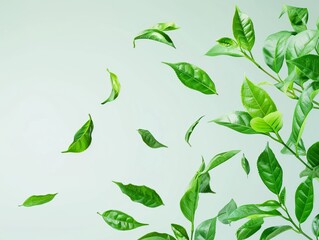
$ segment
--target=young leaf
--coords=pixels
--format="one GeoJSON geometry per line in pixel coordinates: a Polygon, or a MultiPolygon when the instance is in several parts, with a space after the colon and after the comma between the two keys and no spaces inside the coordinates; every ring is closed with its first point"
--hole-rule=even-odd
{"type": "Polygon", "coordinates": [[[137,221],[132,217],[120,211],[114,210],[109,210],[107,211],[106,211],[102,214],[98,213],[104,220],[108,225],[115,229],[123,231],[131,230],[136,228],[148,225],[148,224],[141,223],[137,221]]]}
{"type": "Polygon", "coordinates": [[[265,116],[264,118],[258,117],[253,118],[250,123],[251,127],[257,132],[264,133],[268,133],[273,132],[278,133],[282,127],[283,126],[282,113],[278,111],[274,112],[273,112],[265,116]]]}
{"type": "Polygon", "coordinates": [[[305,55],[295,59],[289,61],[289,63],[291,63],[300,69],[300,71],[306,75],[309,78],[316,81],[319,81],[319,57],[318,55],[314,55],[310,54],[309,55],[305,55]]]}
{"type": "Polygon", "coordinates": [[[177,224],[171,224],[171,227],[174,234],[177,240],[189,240],[189,238],[187,232],[184,227],[181,226],[177,224]]]}
{"type": "Polygon", "coordinates": [[[224,37],[224,38],[217,40],[217,44],[212,47],[206,54],[208,56],[214,56],[225,55],[235,57],[241,57],[245,56],[243,54],[238,47],[238,45],[233,39],[224,37]]]}
{"type": "Polygon", "coordinates": [[[114,100],[118,97],[120,90],[121,86],[119,81],[118,80],[118,76],[113,73],[109,71],[109,69],[106,70],[109,72],[110,76],[110,78],[112,86],[112,90],[110,95],[105,101],[101,103],[102,105],[108,102],[110,102],[114,100]]]}
{"type": "Polygon", "coordinates": [[[162,62],[165,64],[171,67],[175,72],[180,81],[187,87],[203,93],[206,94],[217,94],[214,82],[211,79],[207,73],[203,70],[198,67],[186,62],[174,63],[170,63],[162,62]]]}
{"type": "Polygon", "coordinates": [[[241,160],[241,164],[243,169],[247,175],[248,176],[250,172],[250,165],[247,159],[243,153],[243,155],[241,160]]]}
{"type": "Polygon", "coordinates": [[[257,162],[257,166],[259,174],[262,180],[269,190],[275,194],[279,194],[282,186],[283,171],[276,158],[273,152],[270,148],[268,144],[267,145],[265,149],[260,155],[258,158],[257,162]]]}
{"type": "Polygon", "coordinates": [[[314,143],[308,150],[307,153],[307,158],[308,162],[312,167],[316,167],[319,166],[319,142],[314,143]]]}
{"type": "Polygon", "coordinates": [[[251,117],[259,117],[263,118],[264,117],[270,113],[277,111],[276,105],[274,103],[266,91],[259,87],[255,85],[250,81],[246,78],[245,79],[241,88],[241,97],[243,105],[244,106],[251,117]]]}
{"type": "Polygon", "coordinates": [[[308,9],[306,8],[300,8],[292,6],[286,5],[284,5],[283,8],[282,12],[280,15],[280,17],[286,13],[287,13],[291,24],[293,28],[296,32],[301,32],[307,29],[307,27],[306,25],[308,21],[308,9]]]}
{"type": "Polygon", "coordinates": [[[235,12],[233,19],[233,34],[238,43],[239,46],[244,49],[249,51],[253,48],[255,41],[255,35],[253,23],[249,16],[241,12],[237,6],[235,12]]]}
{"type": "Polygon", "coordinates": [[[302,171],[299,176],[301,177],[299,178],[306,177],[315,178],[319,178],[319,166],[315,167],[313,169],[305,168],[306,169],[302,171]]]}
{"type": "Polygon", "coordinates": [[[185,140],[189,145],[190,147],[191,145],[189,141],[190,137],[193,132],[195,128],[198,124],[199,122],[204,116],[202,116],[192,124],[187,131],[185,135],[185,140]]]}
{"type": "Polygon", "coordinates": [[[261,235],[260,240],[268,240],[272,239],[282,233],[286,231],[294,229],[292,227],[288,225],[283,225],[285,226],[278,226],[270,227],[264,230],[262,234],[261,235]]]}
{"type": "Polygon", "coordinates": [[[56,192],[55,194],[39,195],[35,195],[31,196],[24,201],[23,204],[22,204],[18,206],[31,207],[44,204],[49,202],[52,201],[57,194],[56,192]]]}
{"type": "Polygon", "coordinates": [[[265,211],[259,208],[258,205],[254,204],[246,204],[248,205],[243,205],[234,210],[229,216],[228,219],[229,222],[237,221],[242,219],[245,218],[259,218],[270,217],[279,216],[281,215],[279,211],[275,210],[269,211],[265,211]]]}
{"type": "Polygon", "coordinates": [[[203,222],[196,228],[195,233],[195,240],[213,240],[215,239],[216,229],[216,222],[217,218],[215,217],[216,218],[209,219],[203,222]]]}
{"type": "Polygon", "coordinates": [[[312,229],[313,233],[317,239],[319,236],[319,213],[318,216],[317,214],[313,220],[312,225],[312,229]]]}
{"type": "Polygon", "coordinates": [[[214,156],[206,167],[204,171],[204,173],[206,173],[208,172],[219,165],[225,162],[234,156],[241,151],[239,150],[231,150],[226,152],[220,153],[214,156]]]}
{"type": "Polygon", "coordinates": [[[211,121],[220,125],[225,126],[238,132],[245,134],[258,134],[256,131],[251,128],[250,123],[252,117],[246,112],[241,111],[237,111],[232,113],[213,120],[211,121]]]}
{"type": "Polygon", "coordinates": [[[295,198],[295,213],[296,217],[300,224],[304,222],[309,216],[312,211],[313,207],[314,196],[312,179],[313,178],[309,177],[299,185],[296,191],[295,198]]]}
{"type": "Polygon", "coordinates": [[[141,135],[142,139],[146,145],[147,145],[152,148],[159,148],[163,147],[167,148],[167,146],[157,141],[153,135],[147,130],[143,129],[138,129],[138,133],[141,135]]]}
{"type": "Polygon", "coordinates": [[[265,42],[263,49],[263,53],[266,64],[271,68],[274,72],[279,73],[280,69],[281,69],[283,64],[287,46],[288,40],[292,34],[291,32],[285,31],[281,31],[268,36],[265,42]]]}
{"type": "Polygon", "coordinates": [[[76,133],[73,141],[69,147],[68,150],[61,152],[64,153],[72,152],[75,153],[79,153],[84,151],[90,146],[92,139],[92,134],[94,127],[93,121],[91,117],[91,115],[89,115],[89,119],[76,133]]]}
{"type": "Polygon", "coordinates": [[[228,219],[230,215],[233,211],[237,209],[237,205],[235,201],[232,198],[231,201],[224,206],[219,212],[218,215],[218,219],[221,223],[226,224],[230,224],[230,221],[228,219]]]}
{"type": "Polygon", "coordinates": [[[133,43],[134,49],[135,47],[135,41],[138,40],[143,39],[147,39],[155,41],[166,44],[174,48],[176,48],[172,40],[165,32],[155,29],[147,29],[134,38],[133,43]]]}
{"type": "Polygon", "coordinates": [[[139,240],[177,240],[172,236],[171,235],[164,233],[152,232],[150,233],[149,233],[145,235],[138,239],[139,240]]]}
{"type": "Polygon", "coordinates": [[[160,31],[170,31],[179,29],[181,27],[177,26],[174,22],[167,22],[163,23],[158,23],[150,28],[152,29],[156,29],[160,31]]]}
{"type": "Polygon", "coordinates": [[[236,232],[237,240],[243,240],[248,238],[257,232],[261,227],[264,222],[263,218],[255,218],[257,219],[252,219],[247,222],[240,227],[236,232]]]}
{"type": "Polygon", "coordinates": [[[164,205],[162,200],[160,196],[158,195],[156,191],[146,186],[139,186],[130,184],[126,185],[123,184],[119,182],[114,182],[121,190],[124,194],[128,196],[132,201],[140,203],[147,207],[154,208],[159,206],[164,205]]]}
{"type": "MultiPolygon", "coordinates": [[[[290,147],[294,146],[294,147],[299,154],[300,155],[304,155],[305,153],[303,143],[301,140],[302,135],[308,115],[312,109],[313,105],[312,101],[317,94],[319,89],[319,84],[318,82],[314,82],[305,89],[300,96],[295,108],[293,117],[292,126],[292,131],[287,143],[285,144],[290,147]]],[[[288,152],[285,148],[281,151],[284,152],[288,152]]]]}
{"type": "Polygon", "coordinates": [[[260,209],[264,211],[270,211],[275,210],[281,207],[280,203],[278,201],[274,200],[268,200],[263,203],[261,204],[256,204],[256,206],[260,209]]]}

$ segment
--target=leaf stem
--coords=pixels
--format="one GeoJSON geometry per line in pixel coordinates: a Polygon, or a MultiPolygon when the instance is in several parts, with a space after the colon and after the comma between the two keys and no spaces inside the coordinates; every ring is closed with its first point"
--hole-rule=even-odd
{"type": "Polygon", "coordinates": [[[191,225],[191,240],[193,240],[194,234],[194,222],[192,222],[191,225]]]}

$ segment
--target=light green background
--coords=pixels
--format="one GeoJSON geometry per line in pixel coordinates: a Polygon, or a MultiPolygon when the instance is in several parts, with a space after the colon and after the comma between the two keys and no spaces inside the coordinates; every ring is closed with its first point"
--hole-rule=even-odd
{"type": "MultiPolygon", "coordinates": [[[[61,1],[30,0],[26,1],[0,0],[0,107],[1,111],[0,158],[0,240],[32,239],[37,240],[133,240],[150,231],[170,232],[170,223],[177,223],[189,226],[179,210],[179,200],[200,163],[202,155],[208,161],[214,154],[231,149],[242,149],[252,164],[252,172],[248,180],[240,165],[240,155],[212,172],[212,185],[217,195],[201,195],[197,218],[197,223],[215,216],[220,208],[233,197],[239,204],[262,202],[273,197],[262,184],[255,166],[257,157],[268,141],[265,137],[242,135],[207,121],[226,113],[242,109],[240,101],[240,87],[245,73],[254,82],[272,80],[243,59],[224,57],[214,58],[204,57],[205,53],[219,37],[230,36],[233,12],[236,4],[253,19],[256,31],[256,44],[253,52],[258,60],[263,63],[261,51],[264,39],[271,33],[290,28],[287,18],[278,19],[282,4],[301,5],[310,8],[309,26],[314,29],[319,1],[285,1],[253,0],[231,1],[202,0],[198,1],[180,0],[150,0],[128,1],[121,0],[61,1]],[[160,62],[172,62],[187,61],[199,66],[207,71],[215,81],[219,96],[207,96],[186,88],[180,83],[171,69],[160,62]],[[165,207],[149,209],[132,202],[113,184],[112,179],[126,183],[145,184],[157,190],[165,201],[165,207]],[[150,41],[138,41],[136,49],[132,47],[132,38],[142,30],[158,22],[175,21],[182,29],[169,33],[178,49],[150,41]],[[150,225],[130,232],[117,232],[106,225],[96,212],[102,212],[109,209],[119,209],[150,225]],[[92,115],[95,125],[92,145],[86,152],[79,154],[60,154],[71,142],[75,132],[88,118],[88,112],[92,115]],[[59,192],[54,201],[46,205],[32,208],[18,208],[19,204],[29,195],[59,192]],[[122,84],[121,94],[116,101],[103,106],[99,105],[110,93],[110,85],[106,67],[117,74],[122,84]],[[148,129],[162,142],[168,145],[168,149],[149,149],[141,140],[137,132],[138,127],[148,129]],[[184,135],[189,125],[201,115],[206,115],[192,136],[192,149],[184,141],[184,135]]],[[[293,214],[293,200],[295,188],[301,182],[297,175],[303,168],[294,158],[278,154],[281,147],[270,141],[271,147],[275,150],[284,169],[284,182],[287,187],[290,209],[293,214]]],[[[284,114],[283,136],[288,137],[294,102],[286,98],[270,87],[265,87],[276,101],[279,109],[284,114]]],[[[311,114],[305,133],[307,146],[317,140],[318,111],[311,114]]],[[[229,227],[218,223],[217,240],[235,239],[235,230],[240,224],[236,223],[229,227]]],[[[303,239],[294,233],[287,233],[277,239],[303,239]]],[[[285,223],[274,219],[267,219],[265,225],[285,223]]],[[[304,230],[311,234],[309,221],[304,230]]],[[[318,212],[318,203],[311,218],[318,212]]],[[[314,188],[318,193],[318,183],[314,188]]]]}

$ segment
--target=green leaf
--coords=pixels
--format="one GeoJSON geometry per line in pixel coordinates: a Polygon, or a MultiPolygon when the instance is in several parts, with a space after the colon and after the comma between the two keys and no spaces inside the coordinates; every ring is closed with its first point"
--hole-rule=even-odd
{"type": "MultiPolygon", "coordinates": [[[[308,54],[314,50],[318,41],[318,37],[319,37],[318,31],[311,30],[307,30],[302,32],[301,32],[294,36],[290,38],[290,40],[287,47],[286,54],[286,59],[288,60],[292,60],[294,59],[305,55],[308,54]]],[[[289,63],[287,63],[289,71],[290,74],[295,67],[295,66],[289,63]]]]}
{"type": "Polygon", "coordinates": [[[230,215],[233,211],[237,209],[237,205],[235,201],[232,198],[229,203],[228,203],[219,211],[218,215],[218,219],[221,223],[226,224],[230,224],[230,221],[228,219],[230,215]]]}
{"type": "Polygon", "coordinates": [[[216,222],[217,218],[215,217],[216,218],[209,219],[203,222],[196,228],[195,233],[195,240],[213,240],[215,239],[216,229],[216,222]]]}
{"type": "Polygon", "coordinates": [[[307,27],[306,25],[308,21],[308,12],[307,8],[300,8],[292,6],[286,5],[284,5],[283,8],[282,12],[280,15],[280,17],[286,13],[288,14],[288,17],[293,28],[296,32],[301,32],[307,29],[307,27]]]}
{"type": "Polygon", "coordinates": [[[175,236],[177,240],[189,240],[189,238],[187,232],[184,227],[181,226],[177,224],[171,224],[172,231],[173,231],[175,236]]]}
{"type": "Polygon", "coordinates": [[[107,69],[108,73],[109,71],[110,77],[110,78],[112,86],[112,90],[110,95],[105,101],[101,103],[102,105],[108,102],[110,102],[114,100],[118,97],[120,90],[121,86],[119,81],[118,80],[117,74],[116,76],[115,74],[111,72],[107,69]]]}
{"type": "Polygon", "coordinates": [[[274,112],[273,112],[265,116],[264,118],[258,117],[253,118],[250,123],[251,127],[257,132],[264,133],[268,133],[272,132],[277,133],[279,132],[283,125],[282,113],[278,111],[274,112]]]}
{"type": "Polygon", "coordinates": [[[198,67],[186,62],[174,63],[170,63],[162,62],[165,64],[171,67],[175,72],[180,81],[187,87],[205,94],[217,94],[214,82],[211,79],[207,73],[203,70],[198,67]]]}
{"type": "Polygon", "coordinates": [[[160,31],[170,31],[179,29],[181,27],[177,26],[174,22],[167,22],[163,23],[158,23],[150,28],[152,29],[156,29],[160,31]]]}
{"type": "Polygon", "coordinates": [[[248,176],[250,172],[250,165],[247,159],[243,153],[243,155],[241,160],[241,164],[243,169],[247,175],[248,176]]]}
{"type": "Polygon", "coordinates": [[[286,188],[284,187],[281,191],[279,195],[279,200],[281,204],[285,205],[286,201],[286,188]]]}
{"type": "Polygon", "coordinates": [[[159,206],[164,205],[162,200],[160,196],[158,195],[156,191],[146,186],[139,186],[131,184],[125,185],[119,182],[114,182],[121,190],[124,194],[128,196],[132,201],[140,203],[148,207],[154,208],[159,206]]]}
{"type": "Polygon", "coordinates": [[[174,48],[176,48],[172,40],[165,32],[155,29],[147,29],[134,38],[133,45],[135,49],[135,41],[138,40],[143,39],[147,39],[155,41],[166,44],[174,48]]]}
{"type": "Polygon", "coordinates": [[[57,194],[56,192],[55,194],[37,195],[35,195],[31,196],[24,201],[23,204],[22,204],[18,206],[31,207],[44,204],[49,202],[52,201],[57,194]]]}
{"type": "Polygon", "coordinates": [[[157,141],[153,135],[147,130],[143,129],[138,129],[138,133],[141,135],[142,139],[146,145],[147,145],[152,148],[159,148],[163,147],[167,148],[167,146],[157,141]]]}
{"type": "MultiPolygon", "coordinates": [[[[305,124],[308,116],[310,112],[313,108],[313,104],[312,101],[317,94],[319,89],[319,84],[318,82],[314,82],[305,89],[301,94],[295,108],[293,117],[292,126],[292,131],[290,136],[286,144],[287,146],[295,148],[299,155],[305,155],[305,150],[303,144],[301,140],[302,134],[304,130],[305,124]]],[[[285,147],[282,151],[284,153],[288,151],[285,147]]]]}
{"type": "Polygon", "coordinates": [[[257,232],[261,227],[264,222],[263,218],[255,218],[257,219],[252,219],[247,222],[240,227],[236,232],[237,240],[241,240],[249,238],[251,236],[257,232]]]}
{"type": "Polygon", "coordinates": [[[110,210],[106,211],[102,214],[98,213],[104,220],[108,225],[115,229],[123,231],[131,230],[136,228],[148,225],[148,224],[141,223],[137,221],[132,217],[128,215],[127,214],[117,210],[110,210]]]}
{"type": "Polygon", "coordinates": [[[243,54],[238,47],[238,45],[234,40],[230,38],[225,37],[218,40],[217,39],[217,44],[212,47],[206,54],[208,56],[214,56],[225,55],[235,57],[241,57],[245,56],[243,54]]]}
{"type": "Polygon", "coordinates": [[[213,192],[210,186],[210,177],[209,173],[205,173],[201,175],[201,179],[199,192],[202,193],[215,193],[214,190],[213,192]]]}
{"type": "Polygon", "coordinates": [[[91,117],[91,115],[89,115],[89,119],[76,133],[73,141],[69,147],[68,150],[61,152],[64,153],[68,153],[70,152],[75,153],[79,153],[84,151],[90,146],[92,139],[92,134],[94,127],[93,121],[91,117]]]}
{"type": "Polygon", "coordinates": [[[318,178],[319,180],[319,166],[315,167],[313,169],[305,168],[306,169],[302,171],[299,176],[301,177],[299,178],[305,177],[318,178]]]}
{"type": "Polygon", "coordinates": [[[291,63],[300,69],[300,71],[304,74],[309,78],[316,81],[319,81],[319,57],[318,55],[314,55],[310,54],[309,55],[305,55],[295,59],[289,61],[289,63],[291,63]]]}
{"type": "Polygon", "coordinates": [[[202,116],[192,124],[187,131],[185,135],[185,140],[189,145],[190,147],[191,145],[189,141],[190,137],[193,132],[195,128],[198,124],[199,122],[204,116],[202,116]]]}
{"type": "Polygon", "coordinates": [[[277,195],[279,194],[282,186],[283,173],[282,169],[277,160],[272,150],[270,148],[268,143],[265,149],[260,155],[258,158],[257,162],[257,166],[259,174],[262,180],[267,187],[270,191],[277,195]]]}
{"type": "Polygon", "coordinates": [[[238,132],[245,134],[258,134],[256,131],[251,128],[250,123],[250,122],[252,118],[247,112],[239,111],[235,111],[237,112],[234,112],[216,119],[212,120],[212,122],[214,122],[220,125],[225,126],[238,132]]]}
{"type": "Polygon", "coordinates": [[[308,150],[307,153],[307,158],[308,162],[312,167],[316,167],[319,166],[319,142],[314,143],[308,150]]]}
{"type": "Polygon", "coordinates": [[[231,150],[226,152],[220,153],[214,156],[206,167],[204,171],[205,174],[214,168],[225,162],[234,156],[241,151],[239,150],[231,150]]]}
{"type": "Polygon", "coordinates": [[[272,239],[282,233],[286,231],[294,229],[292,227],[288,225],[283,225],[285,226],[276,226],[270,227],[264,230],[262,234],[261,235],[260,240],[268,240],[272,239]]]}
{"type": "Polygon", "coordinates": [[[255,85],[250,81],[246,78],[243,83],[241,89],[241,97],[243,105],[251,116],[252,117],[260,117],[262,118],[271,113],[277,111],[276,105],[274,103],[266,91],[259,87],[255,85]]]}
{"type": "Polygon", "coordinates": [[[292,34],[291,32],[285,31],[281,31],[268,36],[265,42],[263,49],[263,53],[266,64],[275,72],[278,73],[282,67],[284,61],[288,40],[292,34]]]}
{"type": "Polygon", "coordinates": [[[258,205],[254,204],[246,204],[248,205],[243,205],[239,207],[231,213],[228,219],[228,221],[230,221],[231,222],[240,220],[244,218],[258,218],[271,217],[280,216],[281,215],[279,211],[275,210],[269,211],[265,211],[259,208],[258,205]]]}
{"type": "Polygon", "coordinates": [[[255,35],[253,23],[249,16],[241,12],[237,6],[235,12],[233,19],[233,34],[238,43],[239,46],[244,49],[249,51],[253,48],[255,41],[255,35]]]}
{"type": "Polygon", "coordinates": [[[201,175],[204,165],[204,163],[202,163],[199,169],[191,181],[187,190],[180,200],[180,208],[182,212],[186,219],[187,219],[192,223],[194,223],[196,209],[197,209],[199,197],[199,193],[201,178],[200,173],[201,175]]]}
{"type": "Polygon", "coordinates": [[[299,223],[303,223],[309,216],[312,211],[313,207],[314,197],[313,186],[312,179],[313,178],[309,177],[299,185],[296,191],[295,198],[295,213],[296,217],[299,222],[299,223]]]}
{"type": "Polygon", "coordinates": [[[153,232],[149,233],[145,235],[138,239],[139,240],[175,240],[175,238],[174,237],[170,235],[165,233],[164,233],[153,232]]]}
{"type": "Polygon", "coordinates": [[[274,200],[268,200],[263,203],[261,204],[256,204],[256,206],[260,209],[264,211],[270,211],[275,210],[281,207],[280,203],[278,201],[274,200]]]}
{"type": "Polygon", "coordinates": [[[312,230],[314,235],[318,238],[319,236],[319,213],[318,216],[317,214],[313,220],[312,225],[312,230]]]}

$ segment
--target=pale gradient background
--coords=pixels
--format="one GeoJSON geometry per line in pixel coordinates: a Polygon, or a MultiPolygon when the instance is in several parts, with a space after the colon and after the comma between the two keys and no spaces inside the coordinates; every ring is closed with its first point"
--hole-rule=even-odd
{"type": "MultiPolygon", "coordinates": [[[[236,4],[253,19],[256,31],[256,44],[253,52],[258,60],[263,63],[261,51],[264,39],[273,32],[290,28],[287,17],[278,19],[282,4],[301,5],[310,8],[309,26],[314,29],[319,1],[268,1],[245,0],[239,1],[141,0],[137,1],[111,0],[26,1],[0,0],[0,82],[1,133],[0,138],[0,240],[30,239],[35,240],[133,240],[150,231],[170,232],[170,223],[189,224],[179,210],[179,200],[200,163],[201,155],[208,161],[214,154],[231,149],[242,149],[251,163],[252,172],[248,180],[240,165],[241,154],[212,172],[212,185],[217,195],[201,195],[197,218],[197,223],[215,216],[220,208],[233,197],[239,204],[258,203],[274,197],[263,185],[256,170],[256,159],[268,141],[265,137],[243,135],[207,121],[226,113],[242,109],[240,99],[240,86],[245,73],[254,82],[271,80],[244,59],[226,57],[212,58],[203,56],[219,37],[231,35],[232,16],[236,4]],[[206,70],[215,81],[219,96],[208,96],[184,87],[169,68],[160,61],[176,62],[183,61],[190,62],[206,70]],[[157,190],[165,202],[165,207],[150,209],[131,201],[113,184],[112,180],[147,185],[157,190]],[[138,41],[136,49],[132,47],[132,38],[142,30],[158,22],[173,21],[182,26],[180,30],[169,33],[178,49],[151,41],[138,41]],[[109,209],[119,209],[150,225],[130,232],[119,232],[106,225],[96,212],[102,212],[109,209]],[[92,146],[82,154],[60,154],[71,142],[74,134],[88,118],[88,112],[92,115],[95,125],[92,146]],[[45,194],[59,192],[54,202],[34,208],[18,208],[25,198],[34,194],[45,194]],[[118,74],[122,87],[120,98],[109,104],[99,105],[110,93],[110,84],[106,67],[118,74]],[[168,149],[150,149],[141,140],[137,128],[149,129],[159,140],[168,145],[168,149]],[[206,115],[192,136],[192,149],[184,141],[184,134],[191,123],[202,115],[206,115]]],[[[303,168],[293,157],[279,155],[280,146],[271,142],[284,169],[284,182],[287,187],[290,208],[293,215],[295,187],[301,182],[297,175],[303,168]]],[[[285,124],[283,135],[287,139],[290,129],[290,121],[294,102],[286,98],[273,88],[266,87],[284,115],[285,124]]],[[[312,113],[305,131],[307,147],[318,139],[317,125],[319,111],[312,113]]],[[[217,240],[234,239],[235,230],[242,222],[229,227],[218,223],[217,240]]],[[[277,239],[304,239],[293,233],[286,233],[277,239]]],[[[310,221],[319,210],[317,205],[305,228],[310,235],[310,221]]],[[[267,219],[265,225],[285,223],[274,219],[267,219]]],[[[317,183],[314,191],[319,192],[317,183]]]]}

